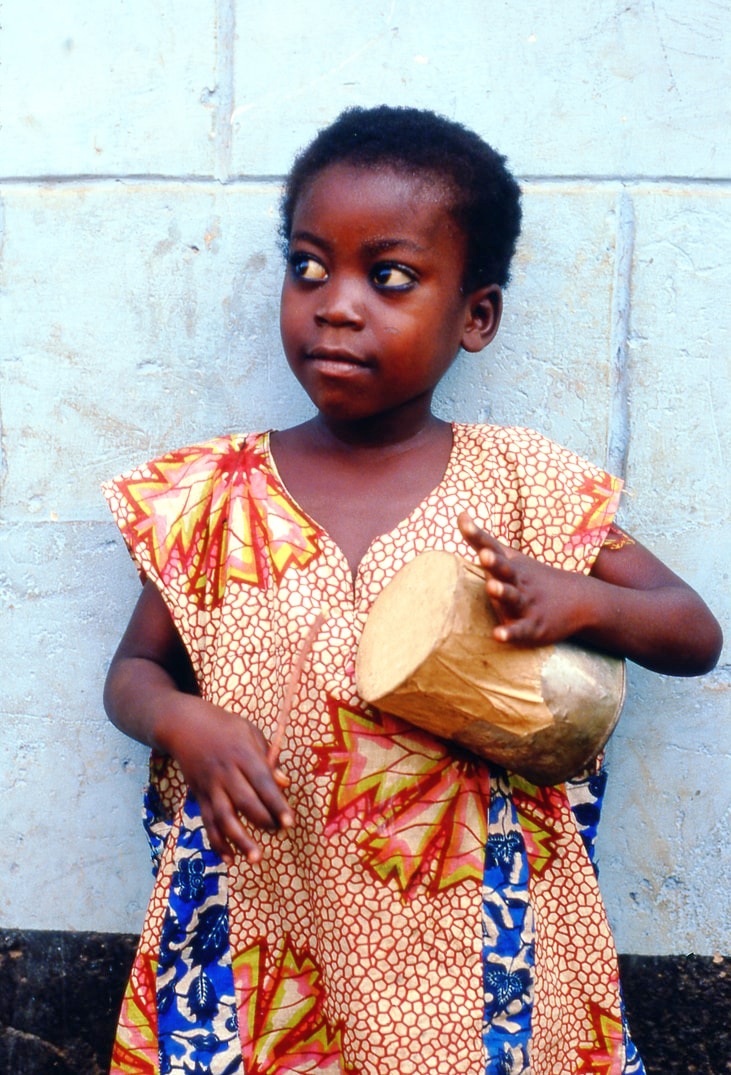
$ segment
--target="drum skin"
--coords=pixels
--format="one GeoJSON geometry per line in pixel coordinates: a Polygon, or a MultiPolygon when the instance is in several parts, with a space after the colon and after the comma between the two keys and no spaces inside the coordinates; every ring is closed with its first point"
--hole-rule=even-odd
{"type": "Polygon", "coordinates": [[[566,642],[542,647],[521,647],[495,641],[492,634],[497,621],[485,592],[483,575],[479,567],[453,554],[436,550],[421,554],[402,568],[375,600],[365,625],[356,660],[356,683],[359,694],[369,704],[400,717],[437,736],[449,740],[539,785],[555,785],[581,772],[602,751],[619,718],[625,694],[625,662],[566,642]]]}

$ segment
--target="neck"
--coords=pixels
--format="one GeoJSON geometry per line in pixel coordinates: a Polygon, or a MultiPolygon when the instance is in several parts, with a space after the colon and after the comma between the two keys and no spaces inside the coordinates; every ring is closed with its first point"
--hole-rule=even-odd
{"type": "Polygon", "coordinates": [[[322,442],[333,448],[356,449],[368,449],[407,448],[433,436],[448,424],[434,415],[429,407],[413,412],[400,408],[396,411],[357,421],[341,422],[320,413],[307,424],[313,434],[322,442]]]}

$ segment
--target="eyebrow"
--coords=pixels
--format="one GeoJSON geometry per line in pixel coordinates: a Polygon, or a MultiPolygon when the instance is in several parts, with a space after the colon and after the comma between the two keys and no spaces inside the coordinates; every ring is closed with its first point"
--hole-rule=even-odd
{"type": "MultiPolygon", "coordinates": [[[[367,240],[363,245],[364,251],[370,255],[376,255],[400,248],[416,253],[426,253],[428,248],[409,239],[396,237],[384,237],[367,240]]],[[[304,230],[299,230],[291,234],[290,242],[299,241],[308,242],[328,252],[331,250],[331,244],[321,237],[311,232],[304,230]]]]}
{"type": "Polygon", "coordinates": [[[297,240],[308,242],[326,249],[329,249],[329,244],[313,233],[303,230],[290,233],[290,242],[297,240]]]}
{"type": "Polygon", "coordinates": [[[383,237],[367,241],[364,245],[364,249],[371,254],[383,253],[396,248],[402,248],[417,253],[422,253],[426,252],[427,248],[411,240],[404,238],[387,238],[383,237]]]}

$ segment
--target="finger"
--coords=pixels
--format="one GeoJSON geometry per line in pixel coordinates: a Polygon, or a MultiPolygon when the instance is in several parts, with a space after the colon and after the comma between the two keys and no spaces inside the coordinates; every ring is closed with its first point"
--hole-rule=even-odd
{"type": "Polygon", "coordinates": [[[248,788],[253,792],[260,807],[266,809],[274,823],[274,827],[290,827],[293,823],[293,817],[290,805],[282,794],[281,788],[286,786],[289,782],[284,773],[277,767],[272,771],[266,759],[249,759],[249,763],[245,772],[241,774],[245,779],[247,787],[241,789],[246,797],[248,788]],[[281,774],[278,778],[275,773],[281,774]]]}
{"type": "Polygon", "coordinates": [[[535,624],[528,619],[524,618],[501,624],[493,630],[493,637],[498,641],[520,646],[533,647],[545,644],[544,640],[535,624]]]}
{"type": "MultiPolygon", "coordinates": [[[[262,850],[260,846],[246,830],[239,819],[234,815],[229,815],[223,827],[223,831],[228,843],[228,847],[240,852],[249,863],[254,863],[260,861],[262,857],[262,850]]],[[[231,864],[230,849],[227,861],[231,864]]]]}
{"type": "Polygon", "coordinates": [[[477,536],[478,528],[468,511],[463,511],[458,516],[457,521],[460,531],[465,539],[471,542],[473,538],[477,536]]]}
{"type": "Polygon", "coordinates": [[[491,536],[488,532],[478,527],[467,511],[460,513],[457,520],[460,531],[462,535],[474,549],[478,550],[484,546],[490,540],[491,536]]]}
{"type": "Polygon", "coordinates": [[[272,771],[273,778],[278,787],[285,789],[291,786],[291,779],[277,766],[272,771]]]}
{"type": "Polygon", "coordinates": [[[250,862],[260,861],[261,849],[256,841],[243,824],[233,804],[225,794],[221,793],[216,797],[216,801],[209,804],[211,819],[207,826],[212,846],[229,865],[234,857],[233,852],[239,852],[250,862]]]}
{"type": "Polygon", "coordinates": [[[225,790],[237,814],[241,814],[254,825],[260,828],[274,831],[287,823],[284,819],[291,811],[286,801],[281,794],[270,771],[268,777],[268,784],[273,791],[268,791],[263,787],[263,782],[250,772],[234,771],[227,779],[225,790]]]}
{"type": "Polygon", "coordinates": [[[512,616],[519,616],[524,610],[525,602],[521,592],[514,586],[508,584],[497,578],[491,577],[486,580],[486,589],[489,597],[500,604],[502,608],[512,616]]]}
{"type": "Polygon", "coordinates": [[[248,835],[239,823],[237,832],[232,833],[232,839],[227,838],[224,825],[220,825],[210,804],[201,804],[201,813],[209,843],[213,851],[219,855],[226,864],[230,866],[235,858],[234,849],[242,852],[247,858],[257,850],[255,843],[248,835]]]}
{"type": "Polygon", "coordinates": [[[497,562],[506,563],[519,555],[517,551],[499,541],[492,533],[477,526],[467,512],[462,512],[458,518],[458,522],[461,533],[478,554],[482,565],[488,567],[497,562]]]}
{"type": "Polygon", "coordinates": [[[291,809],[281,791],[290,785],[290,780],[278,765],[271,766],[268,759],[269,742],[259,729],[250,725],[249,732],[254,738],[254,744],[249,740],[244,742],[231,758],[237,777],[230,790],[236,806],[260,827],[287,827],[294,823],[291,809]],[[268,811],[270,820],[263,819],[262,809],[268,811]],[[249,813],[250,807],[256,811],[256,816],[249,813]]]}
{"type": "Polygon", "coordinates": [[[505,581],[514,582],[516,578],[516,571],[508,556],[506,550],[495,541],[496,548],[482,547],[478,553],[478,559],[480,564],[488,573],[505,581]]]}

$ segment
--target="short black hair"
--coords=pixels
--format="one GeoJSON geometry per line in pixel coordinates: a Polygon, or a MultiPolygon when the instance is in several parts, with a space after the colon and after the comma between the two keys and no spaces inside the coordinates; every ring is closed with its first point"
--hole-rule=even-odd
{"type": "Polygon", "coordinates": [[[447,183],[454,199],[449,209],[467,241],[467,257],[462,287],[467,291],[494,283],[504,288],[509,279],[510,264],[520,231],[521,213],[519,185],[506,166],[506,159],[474,132],[460,124],[428,110],[384,105],[367,109],[356,107],[346,109],[328,126],[320,131],[309,145],[298,154],[286,180],[281,202],[280,236],[287,251],[296,205],[303,191],[314,177],[333,164],[350,164],[360,167],[384,167],[431,174],[436,180],[447,183]]]}

